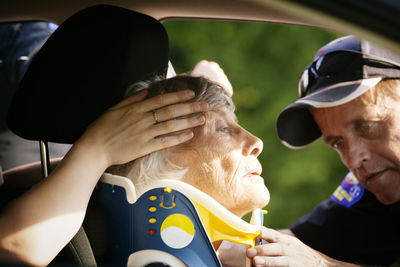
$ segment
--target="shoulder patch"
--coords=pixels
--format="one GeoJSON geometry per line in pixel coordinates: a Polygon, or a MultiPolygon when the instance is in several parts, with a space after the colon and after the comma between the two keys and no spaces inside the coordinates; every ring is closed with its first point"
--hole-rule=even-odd
{"type": "Polygon", "coordinates": [[[50,30],[55,31],[58,27],[58,25],[54,23],[50,22],[47,24],[47,25],[50,30]]]}
{"type": "Polygon", "coordinates": [[[341,183],[330,197],[331,199],[332,200],[348,208],[350,207],[359,201],[362,197],[364,193],[365,188],[360,184],[359,183],[355,177],[352,172],[349,172],[341,183]]]}

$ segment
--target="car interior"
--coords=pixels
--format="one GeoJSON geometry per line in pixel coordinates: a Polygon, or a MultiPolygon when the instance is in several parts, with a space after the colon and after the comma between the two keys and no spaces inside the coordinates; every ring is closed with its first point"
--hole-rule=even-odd
{"type": "MultiPolygon", "coordinates": [[[[322,1],[224,0],[162,1],[158,0],[82,1],[55,1],[43,0],[34,2],[25,0],[19,1],[6,0],[0,3],[0,23],[28,21],[50,21],[60,25],[34,57],[15,94],[7,115],[7,124],[11,131],[25,139],[39,141],[41,148],[41,162],[33,164],[41,167],[43,179],[49,174],[54,163],[50,160],[47,142],[73,144],[85,130],[87,126],[108,108],[114,105],[124,98],[125,90],[129,85],[155,75],[166,75],[170,58],[168,36],[162,23],[177,19],[243,21],[312,26],[319,28],[329,29],[370,39],[395,52],[400,52],[399,14],[400,6],[396,1],[383,1],[373,0],[362,3],[356,0],[346,1],[322,1]],[[58,61],[52,60],[61,54],[63,59],[58,61]],[[83,59],[84,64],[76,64],[83,59]]],[[[104,196],[110,197],[118,190],[128,191],[117,186],[119,182],[102,180],[92,196],[83,226],[75,237],[51,264],[102,265],[125,265],[128,261],[134,265],[142,259],[131,258],[129,253],[115,256],[110,250],[110,243],[120,247],[122,242],[133,242],[110,232],[106,216],[116,216],[112,208],[104,208],[104,196]]],[[[4,204],[29,189],[37,180],[25,177],[22,172],[12,174],[0,188],[0,200],[4,204]]],[[[192,249],[186,253],[210,255],[210,262],[206,262],[206,256],[200,261],[183,260],[187,266],[220,266],[209,240],[206,236],[199,246],[206,251],[192,249]]],[[[173,259],[168,263],[161,263],[155,258],[142,262],[142,266],[176,266],[173,259]]],[[[126,203],[125,199],[117,199],[113,207],[126,203]]],[[[137,214],[137,206],[128,205],[131,213],[137,214]]],[[[184,211],[195,217],[192,221],[198,220],[196,212],[184,211]]],[[[188,199],[183,195],[180,201],[184,202],[188,199]]],[[[156,193],[165,196],[165,190],[156,193]]],[[[182,260],[186,256],[176,256],[182,260]]]]}

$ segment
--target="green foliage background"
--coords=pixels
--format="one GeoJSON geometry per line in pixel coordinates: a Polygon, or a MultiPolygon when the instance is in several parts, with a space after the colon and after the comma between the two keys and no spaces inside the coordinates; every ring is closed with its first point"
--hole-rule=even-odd
{"type": "Polygon", "coordinates": [[[323,45],[342,35],[324,30],[301,26],[247,22],[205,21],[164,21],[170,40],[170,57],[177,73],[189,71],[200,60],[205,59],[219,63],[229,78],[234,88],[233,99],[237,106],[237,116],[241,125],[264,141],[264,149],[260,157],[263,168],[263,176],[271,194],[270,204],[265,208],[270,212],[265,218],[265,225],[274,228],[287,228],[303,215],[311,211],[314,206],[321,201],[328,198],[340,183],[347,172],[336,153],[327,148],[320,140],[304,150],[291,150],[282,145],[278,140],[275,129],[275,121],[281,110],[296,99],[298,78],[303,69],[311,62],[316,51],[323,45]]]}

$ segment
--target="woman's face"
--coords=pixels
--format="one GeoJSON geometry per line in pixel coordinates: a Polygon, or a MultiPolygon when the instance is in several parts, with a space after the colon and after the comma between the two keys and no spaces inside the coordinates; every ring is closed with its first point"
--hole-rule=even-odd
{"type": "Polygon", "coordinates": [[[257,156],[261,153],[263,146],[262,141],[245,130],[237,123],[237,119],[233,111],[225,107],[219,107],[206,113],[206,123],[195,130],[195,135],[193,139],[179,146],[171,159],[175,164],[189,168],[182,181],[188,183],[205,192],[211,196],[229,210],[238,216],[242,216],[255,208],[263,208],[269,201],[269,192],[264,184],[264,180],[261,176],[262,168],[257,156]]]}

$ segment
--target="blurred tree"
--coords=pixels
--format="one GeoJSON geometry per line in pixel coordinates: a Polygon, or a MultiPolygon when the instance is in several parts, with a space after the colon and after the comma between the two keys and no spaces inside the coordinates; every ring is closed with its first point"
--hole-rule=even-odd
{"type": "Polygon", "coordinates": [[[264,149],[260,157],[263,168],[263,176],[271,194],[271,201],[267,208],[269,213],[265,218],[265,225],[276,228],[286,228],[303,215],[309,212],[316,204],[325,199],[335,190],[347,172],[336,153],[330,150],[320,141],[303,150],[291,150],[282,145],[277,138],[275,128],[275,120],[284,107],[296,99],[298,79],[302,71],[312,60],[316,51],[323,45],[341,35],[339,34],[310,27],[263,23],[212,21],[168,21],[164,23],[170,39],[170,57],[177,73],[185,72],[192,68],[198,61],[205,59],[219,63],[229,78],[234,88],[233,98],[237,106],[237,114],[240,124],[262,139],[264,143],[264,149]]]}

